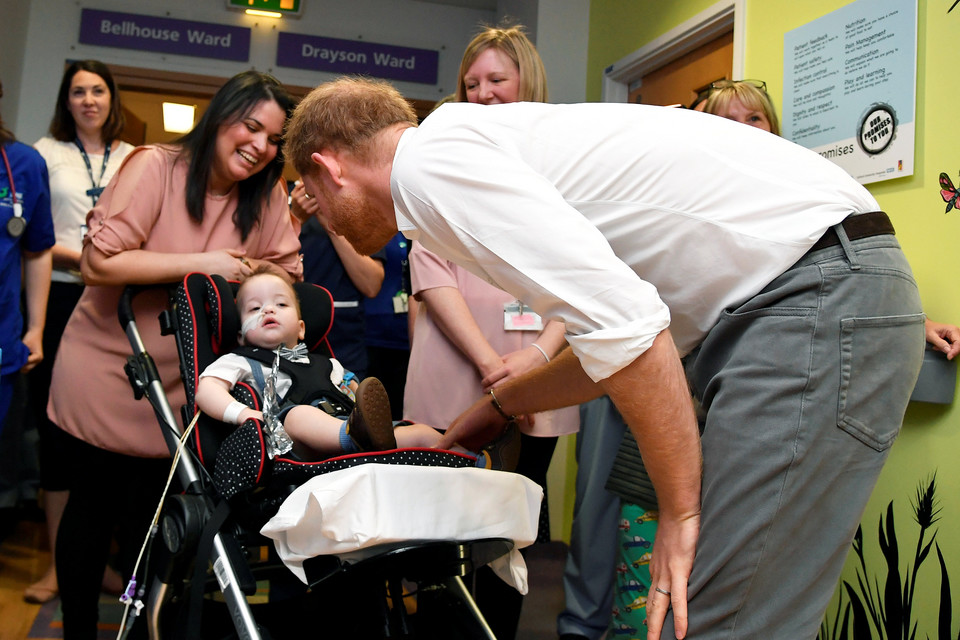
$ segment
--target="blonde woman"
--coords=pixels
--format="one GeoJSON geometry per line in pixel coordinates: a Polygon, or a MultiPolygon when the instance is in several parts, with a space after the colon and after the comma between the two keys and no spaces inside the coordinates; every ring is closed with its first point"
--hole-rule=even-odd
{"type": "MultiPolygon", "coordinates": [[[[519,300],[454,264],[415,244],[410,256],[412,293],[422,306],[415,323],[404,401],[404,418],[444,428],[481,395],[503,383],[548,362],[566,346],[563,323],[542,319],[518,306],[519,300]],[[521,330],[521,323],[526,327],[542,325],[542,329],[521,330]]],[[[489,105],[526,101],[547,101],[546,76],[539,55],[520,27],[483,29],[467,46],[460,68],[455,101],[489,105]]],[[[522,444],[517,471],[546,488],[546,473],[559,435],[575,432],[578,427],[577,407],[525,416],[521,424],[522,444]]],[[[490,574],[490,581],[478,573],[477,602],[498,638],[514,638],[523,597],[490,574]]],[[[550,539],[545,508],[541,513],[540,537],[550,539]]]]}
{"type": "Polygon", "coordinates": [[[752,126],[780,136],[780,126],[772,100],[766,90],[766,82],[754,80],[722,80],[712,84],[710,93],[704,104],[703,111],[752,126]]]}

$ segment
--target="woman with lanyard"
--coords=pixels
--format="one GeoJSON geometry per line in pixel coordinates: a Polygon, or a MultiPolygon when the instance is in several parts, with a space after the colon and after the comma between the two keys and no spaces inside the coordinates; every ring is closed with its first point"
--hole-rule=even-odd
{"type": "MultiPolygon", "coordinates": [[[[125,124],[114,80],[105,64],[92,60],[74,61],[66,70],[61,82],[54,114],[48,135],[37,142],[35,147],[46,161],[49,171],[53,218],[56,240],[53,250],[53,273],[43,346],[46,359],[30,375],[30,412],[37,425],[39,437],[41,486],[45,491],[44,506],[50,543],[53,548],[60,519],[69,494],[69,480],[73,472],[73,438],[51,423],[46,412],[53,362],[66,324],[83,291],[83,281],[78,270],[87,213],[96,203],[99,196],[133,146],[118,139],[125,124]]],[[[53,559],[44,575],[24,591],[24,599],[33,603],[44,603],[59,595],[53,559]]],[[[122,590],[122,579],[111,568],[104,575],[104,588],[112,593],[122,590]]]]}
{"type": "MultiPolygon", "coordinates": [[[[135,400],[122,367],[130,355],[130,345],[115,314],[124,286],[131,284],[168,284],[194,272],[218,274],[240,282],[266,262],[279,267],[291,281],[302,279],[297,223],[291,218],[285,184],[280,180],[283,169],[283,128],[294,101],[274,77],[252,70],[235,75],[219,89],[192,130],[171,144],[141,146],[130,152],[88,216],[80,267],[87,285],[64,331],[53,369],[48,414],[55,425],[77,438],[85,461],[84,472],[74,477],[56,541],[57,571],[65,638],[93,640],[97,633],[99,587],[110,553],[110,538],[115,534],[120,547],[116,566],[130,577],[169,470],[170,454],[149,403],[135,400]]],[[[167,292],[159,289],[138,294],[134,306],[144,347],[150,353],[172,407],[186,402],[174,340],[162,335],[158,316],[168,305],[167,292]]]]}
{"type": "Polygon", "coordinates": [[[15,378],[22,371],[29,371],[43,359],[42,340],[48,291],[53,237],[47,172],[42,158],[30,147],[16,141],[12,133],[5,128],[0,117],[0,155],[2,162],[0,169],[0,310],[0,429],[4,428],[12,397],[15,378]],[[26,331],[20,309],[21,285],[25,291],[26,311],[26,331]]]}

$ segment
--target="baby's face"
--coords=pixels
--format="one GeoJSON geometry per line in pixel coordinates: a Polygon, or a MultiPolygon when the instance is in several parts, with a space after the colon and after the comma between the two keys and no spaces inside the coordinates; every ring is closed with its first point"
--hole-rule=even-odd
{"type": "Polygon", "coordinates": [[[298,313],[296,301],[291,287],[279,277],[262,273],[249,279],[244,284],[237,301],[242,325],[240,340],[241,344],[273,349],[279,346],[293,347],[305,336],[305,326],[298,313]]]}

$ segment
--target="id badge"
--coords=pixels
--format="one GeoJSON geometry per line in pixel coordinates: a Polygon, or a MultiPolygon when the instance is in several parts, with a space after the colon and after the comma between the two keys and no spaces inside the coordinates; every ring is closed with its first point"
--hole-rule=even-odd
{"type": "Polygon", "coordinates": [[[518,301],[507,303],[504,304],[504,329],[508,331],[542,331],[543,327],[542,318],[528,306],[518,301]]]}
{"type": "Polygon", "coordinates": [[[395,314],[408,313],[408,295],[405,291],[400,291],[392,297],[393,309],[395,314]]]}

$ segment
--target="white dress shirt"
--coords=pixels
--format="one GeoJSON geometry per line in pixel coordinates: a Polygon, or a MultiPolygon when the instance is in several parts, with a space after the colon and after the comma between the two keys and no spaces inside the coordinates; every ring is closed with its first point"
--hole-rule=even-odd
{"type": "Polygon", "coordinates": [[[707,114],[673,108],[617,104],[554,105],[526,103],[489,106],[463,103],[444,105],[419,127],[403,132],[394,158],[391,185],[399,229],[408,237],[517,296],[544,317],[566,322],[569,343],[593,380],[605,379],[637,358],[668,325],[682,355],[694,348],[717,321],[722,311],[746,301],[800,258],[828,228],[852,214],[879,210],[873,196],[837,166],[817,154],[767,132],[707,114]]]}

